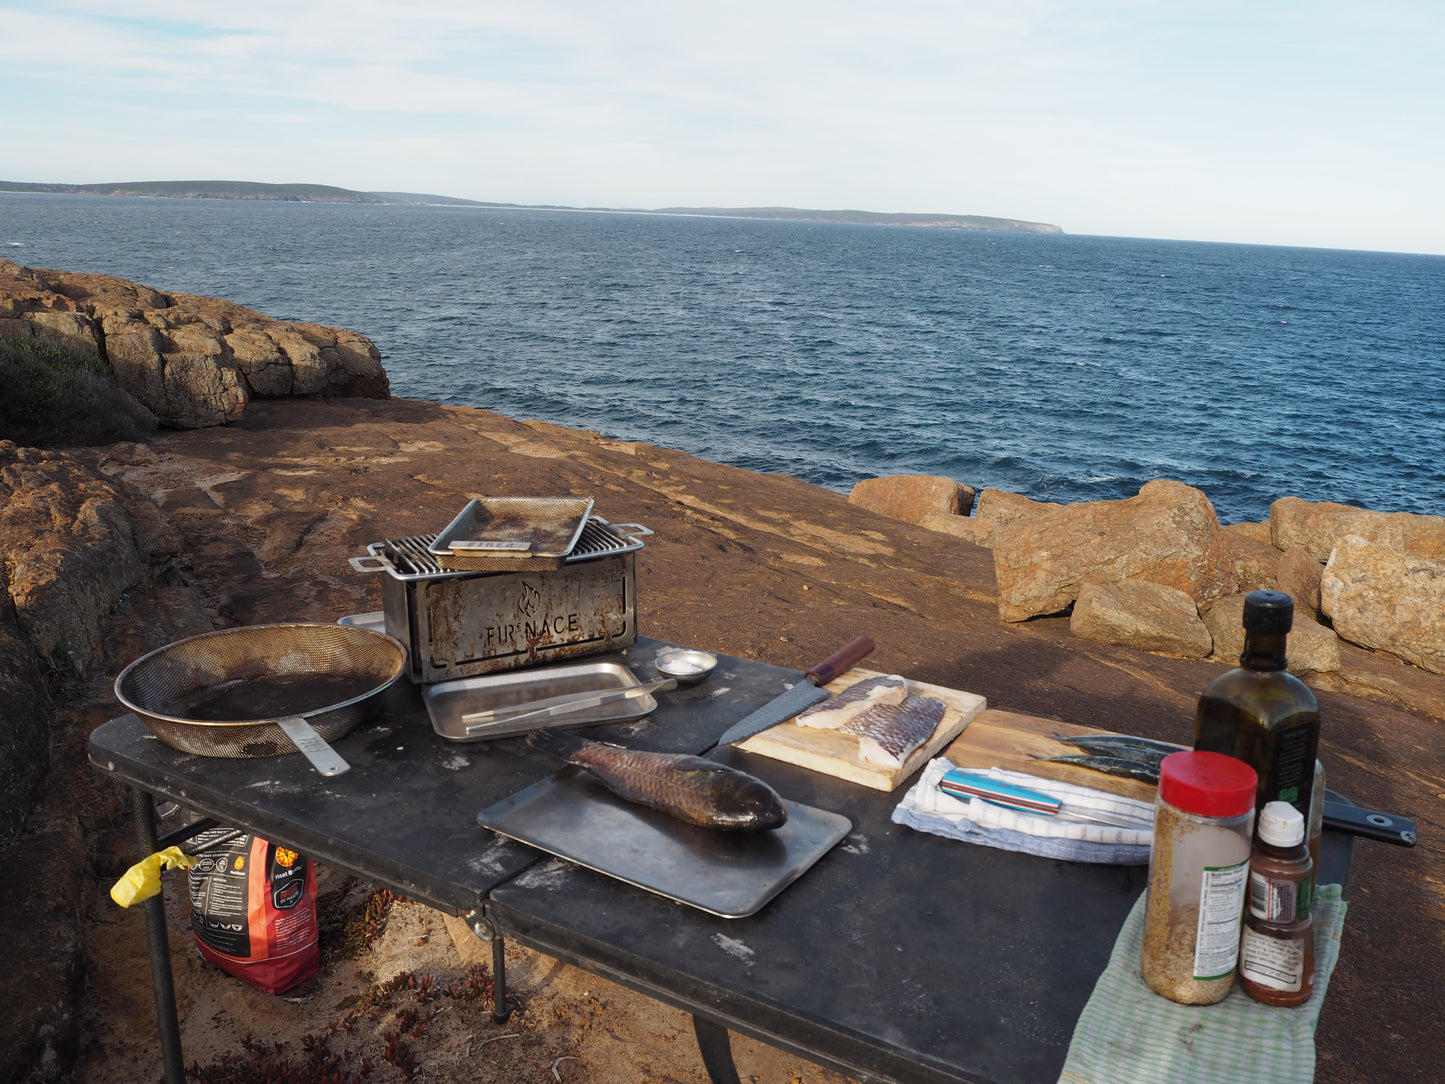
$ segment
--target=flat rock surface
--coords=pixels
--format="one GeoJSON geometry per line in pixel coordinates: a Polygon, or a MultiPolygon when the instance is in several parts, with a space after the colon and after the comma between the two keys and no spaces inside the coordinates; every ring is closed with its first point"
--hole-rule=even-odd
{"type": "MultiPolygon", "coordinates": [[[[672,451],[477,411],[406,400],[254,401],[236,425],[160,435],[154,444],[83,453],[88,460],[148,492],[180,535],[187,603],[165,582],[136,593],[109,631],[105,672],[86,687],[90,700],[65,715],[78,730],[57,766],[83,774],[83,732],[115,713],[105,682],[137,655],[207,626],[325,619],[381,608],[379,580],[349,567],[369,542],[441,530],[472,495],[591,496],[600,515],[614,522],[640,522],[655,531],[637,560],[639,630],[645,635],[803,670],[862,633],[878,641],[869,668],[983,695],[991,708],[1188,743],[1197,695],[1224,667],[1074,639],[1063,616],[1010,625],[999,621],[992,553],[964,541],[870,513],[839,495],[782,476],[753,474],[672,451]]],[[[1385,696],[1405,688],[1413,708],[1318,688],[1324,724],[1322,753],[1331,786],[1359,804],[1409,816],[1418,821],[1422,844],[1408,849],[1361,841],[1356,850],[1341,957],[1320,1022],[1318,1081],[1434,1080],[1445,1059],[1445,1040],[1427,1006],[1445,1004],[1445,862],[1441,855],[1445,705],[1440,680],[1374,657],[1356,663],[1385,696]]],[[[501,1040],[506,1031],[437,1032],[435,1058],[426,1058],[428,1038],[410,1040],[432,1082],[494,1078],[478,1071],[482,1039],[494,1070],[512,1047],[532,1060],[509,1079],[704,1081],[700,1060],[678,1014],[541,957],[524,970],[519,987],[556,1031],[501,1040]]],[[[120,912],[97,891],[92,907],[86,1012],[91,1035],[82,1080],[155,1079],[159,1074],[141,916],[120,912]]],[[[337,991],[358,980],[339,967],[300,1001],[265,999],[195,959],[174,898],[172,938],[189,1064],[232,1048],[265,1005],[265,1040],[293,1044],[339,1016],[337,991]]],[[[838,1077],[735,1036],[746,1080],[837,1081],[838,1077]]],[[[434,961],[442,919],[430,930],[396,940],[383,970],[462,967],[454,951],[434,961]]],[[[104,780],[91,779],[94,807],[124,810],[104,780]]],[[[479,1010],[474,1028],[492,1027],[479,1010]]]]}

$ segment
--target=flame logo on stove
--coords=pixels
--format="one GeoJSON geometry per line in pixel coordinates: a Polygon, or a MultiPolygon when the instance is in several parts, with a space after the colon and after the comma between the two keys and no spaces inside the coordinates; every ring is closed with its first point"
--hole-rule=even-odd
{"type": "Polygon", "coordinates": [[[522,614],[529,617],[535,615],[541,606],[541,592],[530,583],[522,582],[522,593],[517,604],[517,610],[522,614]]]}

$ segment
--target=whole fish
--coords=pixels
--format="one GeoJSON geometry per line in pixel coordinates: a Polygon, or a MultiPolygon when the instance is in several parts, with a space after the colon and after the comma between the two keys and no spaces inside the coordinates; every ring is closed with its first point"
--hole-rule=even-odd
{"type": "Polygon", "coordinates": [[[1140,761],[1158,768],[1165,756],[1184,750],[1186,747],[1145,738],[1115,734],[1095,734],[1068,736],[1055,733],[1050,736],[1053,740],[1079,748],[1090,754],[1140,761]]]}
{"type": "Polygon", "coordinates": [[[1033,755],[1032,759],[1054,763],[1070,764],[1112,775],[1134,779],[1157,785],[1160,771],[1159,766],[1144,761],[1116,756],[1091,754],[1087,755],[1066,755],[1047,757],[1033,755]]]}
{"type": "Polygon", "coordinates": [[[749,831],[779,828],[789,818],[783,800],[769,785],[746,773],[693,755],[633,750],[588,739],[554,728],[542,728],[529,735],[529,743],[589,772],[620,798],[667,813],[692,825],[724,830],[749,831]]]}

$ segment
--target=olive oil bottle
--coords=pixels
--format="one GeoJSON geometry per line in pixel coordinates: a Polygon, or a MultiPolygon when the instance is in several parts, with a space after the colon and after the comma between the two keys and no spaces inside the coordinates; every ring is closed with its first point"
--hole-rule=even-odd
{"type": "Polygon", "coordinates": [[[1285,801],[1309,818],[1319,735],[1318,702],[1305,684],[1286,671],[1286,641],[1293,619],[1293,598],[1278,591],[1254,591],[1246,596],[1243,614],[1245,639],[1239,667],[1215,679],[1202,694],[1197,709],[1194,749],[1231,755],[1251,765],[1258,774],[1257,814],[1269,801],[1285,801]]]}

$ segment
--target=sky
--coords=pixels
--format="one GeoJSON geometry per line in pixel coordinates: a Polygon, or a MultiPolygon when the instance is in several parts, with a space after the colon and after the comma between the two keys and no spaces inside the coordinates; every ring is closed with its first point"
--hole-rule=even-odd
{"type": "Polygon", "coordinates": [[[1052,223],[1069,233],[1445,254],[1445,2],[1434,0],[735,0],[727,4],[668,0],[247,0],[236,5],[154,0],[0,0],[0,165],[0,180],[73,183],[216,179],[327,184],[360,190],[432,193],[492,202],[620,208],[780,206],[986,215],[1052,223]]]}

